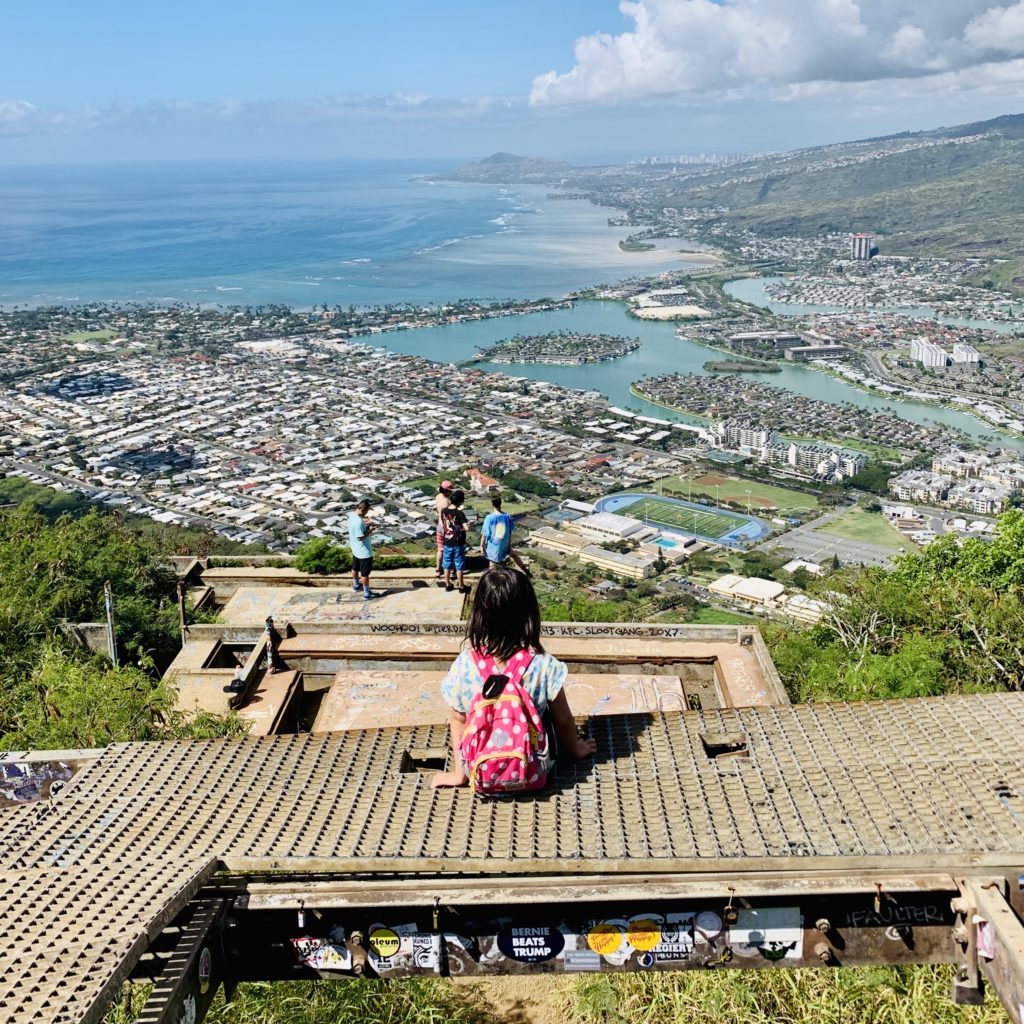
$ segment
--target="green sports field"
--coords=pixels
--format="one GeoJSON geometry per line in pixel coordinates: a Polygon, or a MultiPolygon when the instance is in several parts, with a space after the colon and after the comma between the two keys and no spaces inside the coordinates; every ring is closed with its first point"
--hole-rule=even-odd
{"type": "Polygon", "coordinates": [[[726,535],[742,526],[743,522],[733,517],[726,516],[711,510],[696,510],[676,505],[666,501],[645,498],[622,509],[622,514],[649,522],[716,539],[726,535]]]}

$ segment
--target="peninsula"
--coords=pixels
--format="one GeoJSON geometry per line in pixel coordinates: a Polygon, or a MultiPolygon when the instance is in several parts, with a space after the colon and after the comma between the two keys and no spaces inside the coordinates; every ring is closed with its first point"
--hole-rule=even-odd
{"type": "Polygon", "coordinates": [[[639,339],[605,334],[587,334],[565,331],[529,336],[516,335],[486,348],[480,348],[476,356],[468,362],[488,362],[502,364],[518,364],[531,363],[573,366],[606,361],[623,357],[641,346],[639,339]]]}

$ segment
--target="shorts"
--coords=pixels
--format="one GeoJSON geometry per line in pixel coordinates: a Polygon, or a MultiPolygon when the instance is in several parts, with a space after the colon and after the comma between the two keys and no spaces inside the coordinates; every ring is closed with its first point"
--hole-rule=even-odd
{"type": "Polygon", "coordinates": [[[443,527],[439,524],[436,531],[436,535],[437,547],[439,551],[442,551],[444,547],[443,527]]]}
{"type": "Polygon", "coordinates": [[[443,569],[454,569],[459,572],[463,571],[465,565],[466,545],[444,545],[443,549],[442,564],[443,569]]]}
{"type": "Polygon", "coordinates": [[[361,558],[353,557],[352,562],[353,573],[357,574],[361,577],[368,577],[373,567],[373,556],[366,558],[361,558]]]}

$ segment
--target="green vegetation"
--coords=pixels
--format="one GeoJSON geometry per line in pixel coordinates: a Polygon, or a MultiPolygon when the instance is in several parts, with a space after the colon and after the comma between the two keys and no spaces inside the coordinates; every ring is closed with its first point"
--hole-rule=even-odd
{"type": "Polygon", "coordinates": [[[79,343],[91,341],[105,340],[110,340],[115,337],[115,331],[107,329],[100,330],[73,332],[66,335],[59,340],[61,340],[73,343],[79,343]]]}
{"type": "Polygon", "coordinates": [[[893,474],[893,470],[878,463],[869,463],[861,472],[844,480],[842,484],[843,488],[849,490],[864,490],[883,496],[888,494],[888,483],[893,474]]]}
{"type": "Polygon", "coordinates": [[[30,504],[0,513],[0,736],[0,749],[88,747],[112,742],[171,736],[200,736],[237,730],[234,720],[210,717],[187,725],[174,712],[173,693],[157,678],[179,648],[178,617],[172,574],[162,566],[161,553],[151,539],[95,510],[76,518],[64,514],[52,524],[30,504]],[[114,669],[106,657],[85,651],[74,637],[74,623],[103,621],[103,584],[109,579],[114,599],[121,668],[114,669]]]}
{"type": "Polygon", "coordinates": [[[1024,295],[1024,259],[999,259],[983,273],[970,279],[969,283],[986,288],[991,288],[1024,295]]]}
{"type": "MultiPolygon", "coordinates": [[[[821,151],[812,150],[781,165],[770,158],[747,167],[742,178],[723,170],[721,187],[702,177],[699,192],[674,183],[673,199],[682,206],[729,206],[729,225],[768,234],[809,236],[834,231],[850,231],[869,224],[887,251],[979,256],[1021,257],[1024,249],[1024,115],[1009,115],[987,122],[933,131],[891,140],[888,153],[867,162],[856,162],[856,147],[834,147],[824,160],[821,151]],[[906,148],[905,142],[931,139],[936,142],[983,133],[984,138],[961,145],[944,144],[906,148]],[[837,195],[843,196],[841,207],[834,202],[837,195]]],[[[1018,271],[1005,270],[999,282],[1019,290],[1018,271]]]]}
{"type": "MultiPolygon", "coordinates": [[[[294,567],[303,572],[320,575],[334,575],[348,573],[352,567],[351,552],[348,547],[327,538],[315,538],[300,546],[295,552],[294,567]]],[[[432,566],[435,560],[430,556],[417,556],[382,554],[376,553],[374,557],[374,570],[381,570],[432,566]]]]}
{"type": "Polygon", "coordinates": [[[710,607],[702,607],[696,611],[691,621],[696,624],[711,625],[721,625],[748,624],[754,621],[752,617],[734,612],[710,607]]]}
{"type": "Polygon", "coordinates": [[[628,506],[628,515],[649,522],[717,539],[739,528],[743,523],[732,516],[727,516],[710,509],[702,510],[693,509],[654,499],[644,498],[628,506]]]}
{"type": "Polygon", "coordinates": [[[914,547],[913,543],[892,527],[881,513],[869,511],[858,506],[830,521],[815,531],[845,538],[895,549],[914,547]]]}
{"type": "Polygon", "coordinates": [[[693,971],[665,975],[651,974],[595,975],[578,980],[568,1002],[567,1024],[779,1024],[902,1024],[912,1022],[935,1024],[1005,1024],[1007,1018],[996,998],[990,995],[982,1007],[956,1007],[949,996],[953,968],[923,967],[919,968],[875,968],[835,970],[693,971]]]}
{"type": "Polygon", "coordinates": [[[776,664],[794,700],[846,700],[1021,689],[1024,678],[1024,510],[1010,510],[1000,517],[994,542],[971,538],[959,546],[954,537],[942,537],[920,552],[899,556],[891,572],[875,567],[842,571],[821,585],[832,594],[833,613],[809,629],[765,624],[765,633],[776,664]]]}
{"type": "Polygon", "coordinates": [[[625,252],[638,252],[651,251],[657,248],[655,244],[628,238],[619,241],[618,244],[619,249],[625,252]]]}
{"type": "Polygon", "coordinates": [[[705,370],[711,372],[734,373],[780,373],[783,368],[779,365],[761,361],[751,360],[730,359],[718,361],[707,361],[702,365],[705,370]]]}
{"type": "Polygon", "coordinates": [[[753,511],[774,512],[780,515],[806,518],[809,514],[818,512],[820,504],[816,496],[780,485],[764,483],[753,480],[711,472],[689,479],[679,476],[668,477],[654,483],[661,493],[685,499],[692,495],[694,501],[701,496],[736,504],[745,508],[749,489],[753,511]]]}
{"type": "MultiPolygon", "coordinates": [[[[136,533],[151,540],[156,548],[167,554],[195,554],[200,557],[215,554],[229,555],[266,553],[265,545],[239,543],[203,530],[164,525],[140,515],[117,513],[117,520],[131,526],[136,533]]],[[[78,491],[61,491],[17,477],[0,477],[0,508],[29,503],[49,521],[53,522],[66,513],[79,517],[93,510],[104,512],[105,506],[91,501],[78,491]]]]}

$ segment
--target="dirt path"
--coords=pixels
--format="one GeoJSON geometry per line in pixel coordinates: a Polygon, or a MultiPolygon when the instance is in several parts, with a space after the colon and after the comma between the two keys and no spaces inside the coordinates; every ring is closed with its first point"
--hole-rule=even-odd
{"type": "Polygon", "coordinates": [[[566,1016],[562,1008],[566,993],[573,983],[572,979],[560,978],[553,975],[531,976],[508,976],[483,979],[475,978],[453,978],[452,983],[459,989],[466,990],[467,1002],[478,1002],[482,1008],[486,1007],[495,1022],[503,1024],[565,1024],[566,1016]]]}

